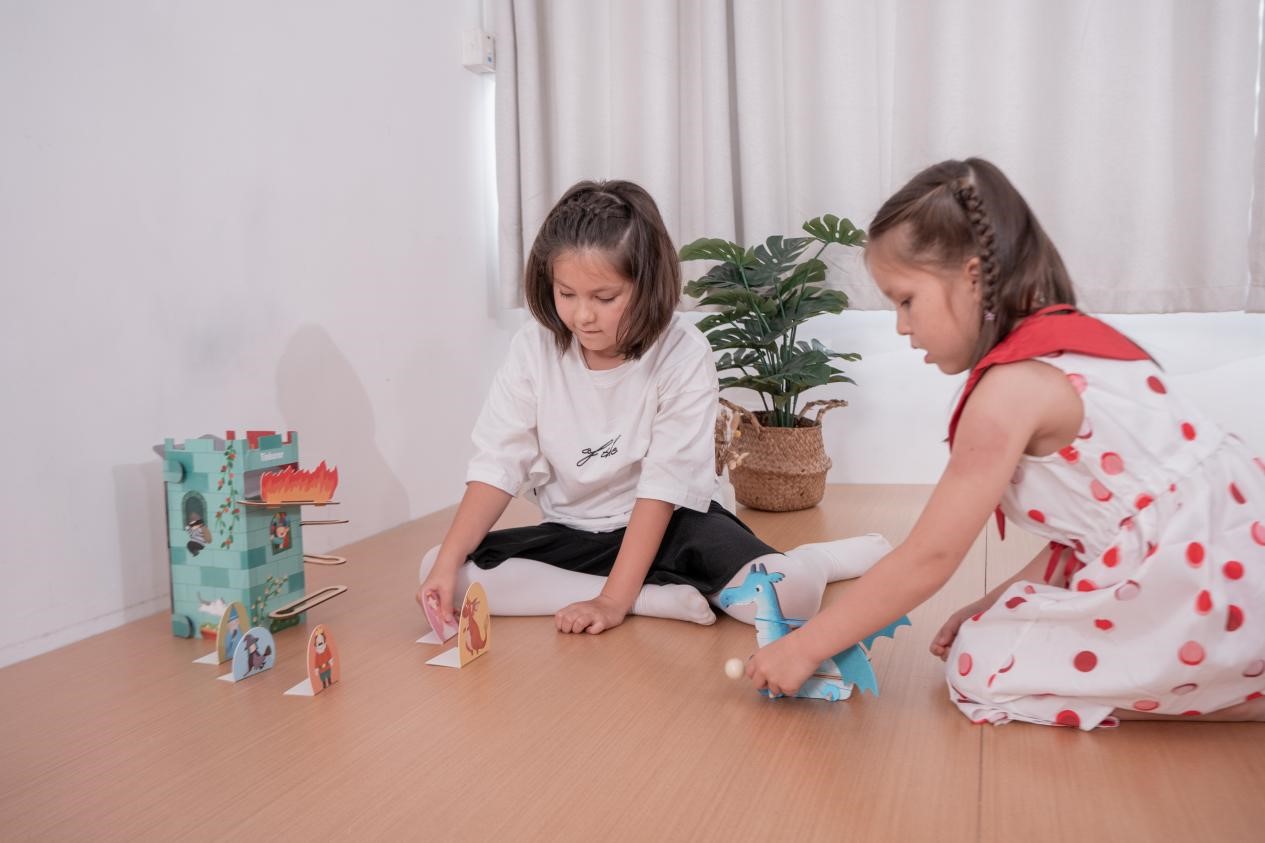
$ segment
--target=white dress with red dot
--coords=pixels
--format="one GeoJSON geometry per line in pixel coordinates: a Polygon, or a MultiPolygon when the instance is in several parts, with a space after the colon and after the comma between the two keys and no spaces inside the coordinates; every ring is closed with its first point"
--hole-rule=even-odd
{"type": "Polygon", "coordinates": [[[1015,582],[990,608],[963,623],[947,660],[947,676],[952,700],[972,721],[998,724],[1014,720],[1089,729],[1117,724],[1114,708],[1170,715],[1207,714],[1265,694],[1265,461],[1191,404],[1174,395],[1162,371],[1150,360],[1116,360],[1073,352],[1037,357],[1063,371],[1083,399],[1084,420],[1075,442],[1053,455],[1022,458],[1000,505],[1008,518],[1053,543],[1044,582],[1015,582]]]}

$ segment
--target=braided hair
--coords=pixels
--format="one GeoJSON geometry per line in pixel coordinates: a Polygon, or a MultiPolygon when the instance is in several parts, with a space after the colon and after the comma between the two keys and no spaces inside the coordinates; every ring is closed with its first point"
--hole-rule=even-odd
{"type": "Polygon", "coordinates": [[[995,233],[986,209],[974,185],[968,178],[959,179],[954,191],[954,196],[965,212],[974,237],[980,261],[980,272],[982,289],[981,300],[984,321],[992,321],[995,317],[996,297],[998,277],[998,270],[995,249],[995,233]]]}
{"type": "Polygon", "coordinates": [[[972,365],[1006,337],[1021,319],[1050,304],[1075,304],[1075,294],[1062,259],[1024,199],[997,166],[977,157],[963,161],[949,160],[925,169],[882,205],[869,228],[870,242],[898,229],[904,234],[905,261],[953,271],[973,257],[980,259],[980,338],[972,356],[972,365]]]}
{"type": "Polygon", "coordinates": [[[670,321],[681,294],[680,268],[676,251],[653,199],[643,188],[629,181],[580,181],[564,193],[543,221],[526,262],[524,281],[525,300],[532,315],[553,334],[560,354],[569,348],[573,337],[557,312],[553,294],[553,263],[565,252],[599,251],[614,269],[634,284],[632,294],[617,335],[618,351],[628,358],[638,358],[657,340],[670,321]]]}

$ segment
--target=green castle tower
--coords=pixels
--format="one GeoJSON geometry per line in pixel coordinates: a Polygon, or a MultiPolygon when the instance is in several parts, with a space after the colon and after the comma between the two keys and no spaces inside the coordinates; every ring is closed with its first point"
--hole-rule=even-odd
{"type": "Polygon", "coordinates": [[[212,436],[187,440],[181,444],[166,438],[163,449],[172,597],[172,631],[177,637],[213,636],[224,608],[238,600],[250,611],[249,625],[267,625],[274,631],[302,622],[302,615],[280,621],[267,619],[269,612],[304,595],[304,579],[300,505],[294,504],[265,505],[242,502],[259,499],[260,477],[265,473],[298,464],[298,436],[293,430],[282,436],[270,431],[247,431],[244,439],[238,439],[234,431],[227,431],[224,441],[212,436]]]}

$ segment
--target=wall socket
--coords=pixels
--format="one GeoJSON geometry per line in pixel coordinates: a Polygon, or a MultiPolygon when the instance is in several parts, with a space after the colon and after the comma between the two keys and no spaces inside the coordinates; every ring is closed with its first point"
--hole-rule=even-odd
{"type": "Polygon", "coordinates": [[[464,31],[462,41],[462,62],[464,67],[476,73],[495,73],[495,39],[492,34],[480,29],[472,29],[464,31]]]}

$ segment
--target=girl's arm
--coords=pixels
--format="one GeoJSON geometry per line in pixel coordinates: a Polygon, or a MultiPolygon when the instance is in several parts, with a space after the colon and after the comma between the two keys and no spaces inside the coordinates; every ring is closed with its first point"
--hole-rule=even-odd
{"type": "Polygon", "coordinates": [[[453,614],[453,593],[456,571],[479,544],[506,509],[512,496],[503,490],[482,482],[470,481],[467,486],[457,512],[446,534],[431,572],[418,591],[419,603],[427,591],[436,591],[440,599],[440,617],[447,623],[457,623],[453,614]]]}
{"type": "Polygon", "coordinates": [[[1045,437],[1052,428],[1063,429],[1070,414],[1075,416],[1074,425],[1079,425],[1080,401],[1061,373],[1046,364],[1029,361],[991,368],[981,380],[962,414],[948,466],[908,538],[875,565],[834,603],[795,632],[759,650],[749,662],[747,672],[758,687],[768,687],[772,693],[793,693],[821,662],[904,615],[935,593],[953,574],[1000,499],[1028,442],[1045,437]]]}
{"type": "Polygon", "coordinates": [[[647,573],[652,564],[674,510],[674,504],[650,498],[637,498],[612,570],[602,591],[596,599],[568,605],[555,615],[556,628],[563,632],[587,632],[596,634],[620,624],[632,607],[643,585],[647,573]]]}

